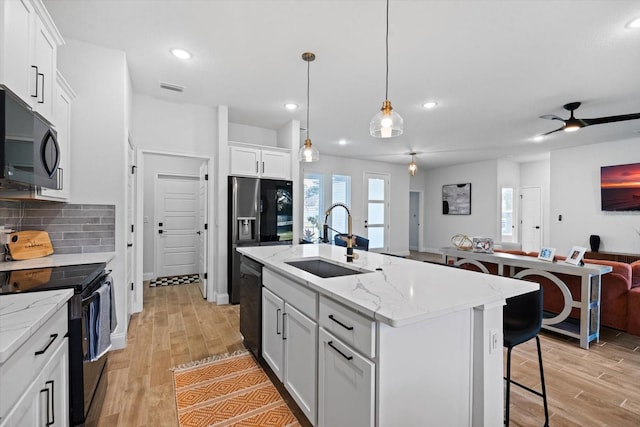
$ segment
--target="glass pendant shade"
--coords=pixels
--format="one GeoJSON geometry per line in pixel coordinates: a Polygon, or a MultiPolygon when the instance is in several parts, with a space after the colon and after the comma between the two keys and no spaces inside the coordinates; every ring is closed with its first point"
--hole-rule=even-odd
{"type": "Polygon", "coordinates": [[[301,162],[313,162],[319,160],[319,152],[316,148],[312,146],[311,140],[307,138],[304,144],[300,149],[298,153],[298,160],[301,162]]]}
{"type": "Polygon", "coordinates": [[[417,165],[413,159],[409,165],[408,170],[410,175],[413,176],[415,175],[418,169],[417,165]]]}
{"type": "Polygon", "coordinates": [[[370,132],[371,136],[381,138],[388,138],[402,135],[403,131],[403,120],[400,115],[393,111],[390,101],[385,100],[381,109],[372,119],[370,123],[370,132]]]}

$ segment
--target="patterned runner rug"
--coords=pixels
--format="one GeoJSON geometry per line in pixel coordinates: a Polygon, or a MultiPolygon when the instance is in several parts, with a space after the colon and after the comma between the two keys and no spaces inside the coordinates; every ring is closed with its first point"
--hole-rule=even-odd
{"type": "Polygon", "coordinates": [[[248,352],[237,353],[195,363],[196,366],[174,369],[174,380],[178,419],[180,427],[227,426],[265,427],[269,426],[278,427],[301,426],[265,373],[248,352]]]}
{"type": "Polygon", "coordinates": [[[149,282],[149,287],[163,286],[176,285],[192,283],[199,282],[199,274],[193,274],[191,275],[172,276],[164,277],[160,277],[149,282]]]}

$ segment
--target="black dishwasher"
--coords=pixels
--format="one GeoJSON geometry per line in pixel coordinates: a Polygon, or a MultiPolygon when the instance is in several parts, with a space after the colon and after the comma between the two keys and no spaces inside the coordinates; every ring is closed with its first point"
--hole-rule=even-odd
{"type": "Polygon", "coordinates": [[[239,302],[240,304],[240,330],[243,337],[245,347],[255,355],[256,359],[261,360],[261,332],[262,310],[262,298],[261,294],[262,282],[262,265],[259,263],[243,255],[240,260],[239,302]]]}

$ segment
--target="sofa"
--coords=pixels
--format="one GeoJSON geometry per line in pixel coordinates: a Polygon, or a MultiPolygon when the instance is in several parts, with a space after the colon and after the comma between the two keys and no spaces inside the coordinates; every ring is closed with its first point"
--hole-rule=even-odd
{"type": "MultiPolygon", "coordinates": [[[[601,308],[600,325],[628,332],[631,334],[640,336],[640,260],[630,264],[619,262],[603,260],[585,259],[586,263],[611,266],[613,271],[602,276],[600,304],[601,308]]],[[[564,298],[559,288],[547,278],[542,276],[530,275],[525,279],[540,283],[544,290],[544,310],[551,313],[560,313],[564,306],[564,298]]],[[[581,277],[559,274],[555,275],[566,284],[575,300],[581,300],[581,277]]],[[[495,251],[527,256],[538,257],[538,252],[506,251],[495,251]]],[[[483,266],[492,274],[497,274],[497,265],[493,263],[482,262],[483,266]]],[[[462,264],[462,268],[477,271],[481,271],[476,264],[462,264]]],[[[570,314],[570,318],[579,319],[579,309],[573,308],[570,314]]],[[[565,258],[557,256],[554,260],[561,261],[565,258]]]]}

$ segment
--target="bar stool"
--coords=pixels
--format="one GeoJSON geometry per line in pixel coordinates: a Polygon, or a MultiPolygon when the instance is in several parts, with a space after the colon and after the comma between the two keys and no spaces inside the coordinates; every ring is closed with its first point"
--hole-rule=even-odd
{"type": "Polygon", "coordinates": [[[507,356],[507,376],[503,379],[507,380],[506,399],[505,425],[509,427],[510,384],[512,383],[532,393],[542,397],[544,405],[545,421],[544,427],[549,427],[549,418],[540,342],[538,334],[541,328],[543,316],[543,292],[542,287],[538,290],[507,299],[503,311],[503,345],[508,349],[507,356]],[[535,337],[536,340],[541,384],[541,393],[511,379],[511,353],[514,347],[535,337]]]}

